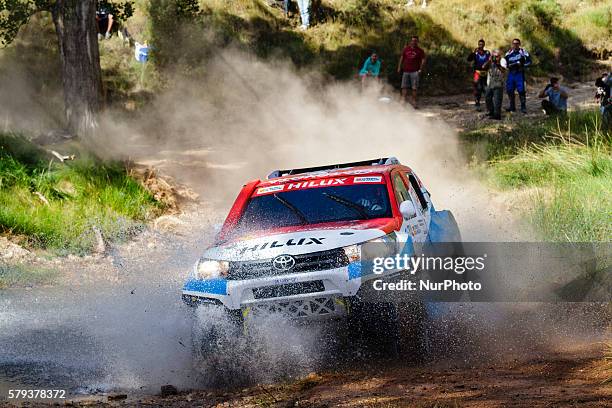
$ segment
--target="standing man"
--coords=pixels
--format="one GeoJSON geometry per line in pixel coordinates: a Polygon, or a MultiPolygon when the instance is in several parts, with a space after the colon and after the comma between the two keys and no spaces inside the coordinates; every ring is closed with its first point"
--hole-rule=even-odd
{"type": "Polygon", "coordinates": [[[468,62],[472,62],[474,71],[473,78],[473,83],[475,102],[476,110],[481,112],[480,102],[482,94],[484,93],[487,85],[487,68],[485,65],[491,57],[491,53],[487,50],[485,50],[485,41],[481,38],[478,42],[478,47],[472,52],[467,57],[468,62]]]}
{"type": "Polygon", "coordinates": [[[301,23],[302,23],[300,27],[301,30],[307,30],[310,24],[309,22],[310,14],[310,0],[297,0],[297,2],[300,14],[301,19],[301,23]]]}
{"type": "Polygon", "coordinates": [[[417,91],[419,84],[419,78],[426,61],[426,56],[424,51],[418,46],[419,40],[418,36],[411,36],[411,41],[403,50],[400,58],[398,64],[397,72],[402,74],[401,90],[403,99],[407,101],[408,95],[408,89],[412,89],[412,106],[417,110],[417,91]]]}
{"type": "Polygon", "coordinates": [[[489,71],[486,79],[487,83],[486,96],[486,104],[489,117],[496,120],[501,120],[501,112],[503,96],[504,76],[505,68],[502,66],[506,63],[502,61],[500,50],[493,50],[491,57],[483,66],[489,71]]]}
{"type": "Polygon", "coordinates": [[[539,98],[549,98],[542,101],[542,109],[545,111],[546,115],[565,114],[567,111],[567,101],[569,94],[566,88],[561,86],[559,79],[560,78],[552,77],[547,85],[538,95],[539,98]]]}
{"type": "Polygon", "coordinates": [[[506,84],[506,89],[509,99],[509,106],[506,110],[513,113],[516,109],[515,100],[515,90],[518,91],[521,105],[521,112],[527,114],[526,105],[525,69],[525,67],[531,66],[531,58],[528,52],[521,47],[520,39],[516,38],[512,41],[512,48],[505,54],[505,59],[507,63],[508,73],[506,84]]]}

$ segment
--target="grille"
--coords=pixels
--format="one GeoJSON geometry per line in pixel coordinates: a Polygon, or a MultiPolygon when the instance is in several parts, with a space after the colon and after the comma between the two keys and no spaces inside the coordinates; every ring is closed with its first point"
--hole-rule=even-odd
{"type": "Polygon", "coordinates": [[[336,249],[294,256],[296,263],[294,267],[288,271],[279,271],[272,267],[272,259],[258,261],[236,262],[230,262],[230,268],[227,278],[231,280],[253,279],[254,278],[288,274],[300,272],[317,271],[336,268],[348,265],[348,259],[343,248],[336,249]]]}
{"type": "Polygon", "coordinates": [[[322,280],[315,281],[294,283],[274,286],[269,286],[253,289],[253,294],[255,299],[264,299],[295,295],[322,292],[326,289],[325,288],[322,280]]]}
{"type": "Polygon", "coordinates": [[[264,304],[253,306],[253,311],[256,313],[282,313],[294,318],[320,316],[328,316],[343,313],[344,309],[342,305],[335,302],[333,297],[322,297],[320,298],[316,298],[301,300],[287,301],[264,304]]]}

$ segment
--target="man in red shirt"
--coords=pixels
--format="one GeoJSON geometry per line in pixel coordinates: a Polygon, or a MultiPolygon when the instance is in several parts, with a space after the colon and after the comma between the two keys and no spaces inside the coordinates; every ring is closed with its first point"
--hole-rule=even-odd
{"type": "Polygon", "coordinates": [[[402,74],[402,79],[401,88],[402,96],[407,102],[408,94],[408,89],[412,89],[412,105],[416,110],[417,106],[417,91],[419,83],[419,76],[425,64],[426,58],[425,52],[418,46],[419,39],[416,35],[411,38],[411,42],[403,50],[399,60],[397,72],[402,74]]]}

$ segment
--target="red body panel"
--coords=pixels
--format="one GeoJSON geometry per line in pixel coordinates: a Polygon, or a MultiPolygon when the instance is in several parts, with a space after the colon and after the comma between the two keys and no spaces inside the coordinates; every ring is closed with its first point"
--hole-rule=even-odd
{"type": "Polygon", "coordinates": [[[228,235],[236,226],[239,219],[256,187],[260,182],[259,180],[255,180],[244,185],[231,208],[217,237],[217,241],[224,241],[228,235]]]}
{"type": "MultiPolygon", "coordinates": [[[[295,182],[302,182],[307,181],[318,182],[331,178],[336,179],[342,176],[350,177],[351,182],[355,177],[383,176],[389,195],[392,210],[393,218],[385,218],[355,221],[314,224],[306,226],[296,226],[259,231],[256,236],[269,235],[306,230],[321,229],[336,229],[345,228],[364,229],[377,228],[389,233],[400,228],[402,221],[402,217],[399,211],[399,205],[396,200],[390,176],[393,170],[398,169],[404,172],[412,171],[406,166],[400,165],[381,165],[379,166],[366,166],[347,169],[330,170],[323,173],[311,173],[285,176],[269,180],[256,180],[244,185],[233,205],[217,237],[217,241],[226,241],[235,227],[251,197],[258,194],[257,189],[280,185],[295,182]]],[[[267,191],[259,194],[267,194],[267,191]]],[[[315,183],[312,188],[316,188],[315,183]]]]}

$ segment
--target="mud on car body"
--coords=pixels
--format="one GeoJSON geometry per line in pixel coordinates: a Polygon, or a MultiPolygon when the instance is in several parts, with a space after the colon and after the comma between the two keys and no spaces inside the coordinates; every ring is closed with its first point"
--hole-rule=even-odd
{"type": "Polygon", "coordinates": [[[451,212],[435,210],[429,193],[415,173],[393,157],[311,168],[273,171],[267,180],[255,180],[244,185],[212,246],[208,248],[194,266],[183,288],[183,300],[190,305],[214,304],[242,319],[257,311],[282,312],[293,318],[317,319],[361,313],[364,309],[362,293],[373,276],[364,274],[361,265],[362,247],[368,243],[385,243],[401,252],[415,253],[430,241],[460,241],[459,230],[451,212]]]}

